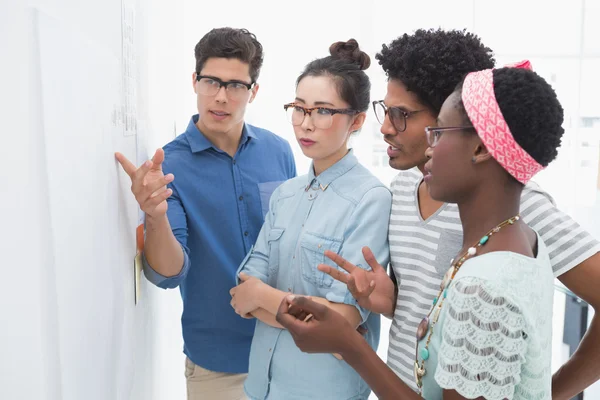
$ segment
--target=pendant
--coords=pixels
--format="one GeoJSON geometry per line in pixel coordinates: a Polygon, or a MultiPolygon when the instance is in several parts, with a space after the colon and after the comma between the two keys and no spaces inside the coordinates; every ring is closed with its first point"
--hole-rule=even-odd
{"type": "Polygon", "coordinates": [[[417,341],[418,341],[422,340],[425,336],[427,332],[429,325],[429,319],[426,315],[426,317],[424,317],[422,321],[419,323],[417,331],[417,341]]]}
{"type": "Polygon", "coordinates": [[[422,386],[422,378],[426,375],[426,371],[424,367],[420,367],[417,361],[415,361],[414,366],[414,373],[415,381],[418,387],[421,388],[422,386]]]}

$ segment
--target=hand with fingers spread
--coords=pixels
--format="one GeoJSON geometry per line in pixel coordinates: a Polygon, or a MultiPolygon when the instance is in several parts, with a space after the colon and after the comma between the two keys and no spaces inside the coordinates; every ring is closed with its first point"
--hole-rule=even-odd
{"type": "Polygon", "coordinates": [[[164,160],[164,150],[158,149],[151,160],[146,161],[142,166],[138,168],[126,158],[122,153],[115,153],[116,158],[130,178],[132,183],[131,190],[135,197],[140,207],[148,217],[155,218],[160,217],[166,214],[168,206],[166,200],[172,195],[172,190],[168,189],[166,185],[174,180],[174,176],[171,174],[164,175],[162,168],[162,164],[164,160]]]}
{"type": "Polygon", "coordinates": [[[375,258],[371,250],[367,247],[363,247],[362,252],[366,261],[371,268],[370,271],[356,266],[349,262],[339,255],[330,251],[326,251],[325,255],[334,262],[347,273],[325,264],[319,264],[318,269],[337,280],[346,284],[349,290],[360,306],[373,312],[391,317],[394,315],[395,295],[395,285],[387,273],[384,267],[379,264],[375,258]]]}
{"type": "Polygon", "coordinates": [[[305,297],[289,295],[285,297],[279,307],[276,317],[277,322],[289,331],[298,347],[304,352],[311,353],[337,353],[343,356],[355,340],[364,340],[361,336],[342,315],[330,308],[305,297]]]}

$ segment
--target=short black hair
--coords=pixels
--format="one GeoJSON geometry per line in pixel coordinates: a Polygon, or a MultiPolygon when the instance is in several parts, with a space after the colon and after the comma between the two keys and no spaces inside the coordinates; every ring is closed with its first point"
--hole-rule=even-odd
{"type": "Polygon", "coordinates": [[[368,110],[370,102],[370,92],[371,86],[369,78],[364,71],[370,66],[370,58],[365,52],[361,51],[357,42],[354,38],[344,42],[337,42],[332,44],[329,49],[331,55],[326,57],[315,60],[306,65],[304,70],[297,80],[296,85],[306,76],[331,76],[335,82],[338,93],[343,100],[349,104],[352,109],[363,112],[368,110]]]}
{"type": "Polygon", "coordinates": [[[202,37],[195,47],[196,73],[200,73],[206,61],[210,58],[233,58],[249,64],[249,73],[253,82],[257,81],[263,62],[263,48],[256,36],[245,29],[240,29],[226,27],[222,28],[215,28],[202,37]]]}
{"type": "Polygon", "coordinates": [[[446,98],[450,96],[462,79],[470,72],[493,68],[495,61],[492,50],[483,45],[479,37],[464,30],[420,29],[411,34],[405,34],[383,47],[376,57],[389,79],[395,79],[401,81],[408,90],[416,94],[422,103],[438,114],[446,98]]]}

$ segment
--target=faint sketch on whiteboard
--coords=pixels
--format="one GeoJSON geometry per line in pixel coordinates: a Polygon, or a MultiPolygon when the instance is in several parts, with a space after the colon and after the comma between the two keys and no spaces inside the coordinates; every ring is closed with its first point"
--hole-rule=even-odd
{"type": "Polygon", "coordinates": [[[121,20],[122,32],[122,57],[123,79],[123,111],[121,116],[124,127],[124,133],[126,136],[135,135],[137,132],[137,96],[136,92],[138,77],[138,73],[136,68],[135,39],[135,3],[131,0],[122,0],[122,16],[121,20]]]}

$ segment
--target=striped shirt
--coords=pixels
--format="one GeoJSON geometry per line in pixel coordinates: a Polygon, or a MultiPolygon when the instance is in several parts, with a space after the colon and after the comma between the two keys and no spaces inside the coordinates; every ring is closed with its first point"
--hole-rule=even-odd
{"type": "MultiPolygon", "coordinates": [[[[422,219],[418,204],[418,188],[422,180],[422,174],[418,169],[399,172],[392,183],[393,200],[389,231],[389,239],[392,267],[399,285],[397,303],[389,337],[388,364],[403,381],[416,391],[413,370],[416,343],[415,337],[418,324],[429,311],[434,298],[438,293],[441,281],[452,260],[462,247],[462,227],[457,206],[453,204],[445,204],[426,220],[422,219]]],[[[555,276],[559,276],[600,251],[600,243],[584,230],[571,218],[556,208],[552,198],[534,183],[529,183],[523,190],[521,201],[521,213],[523,220],[539,233],[547,247],[555,276]]]]}

